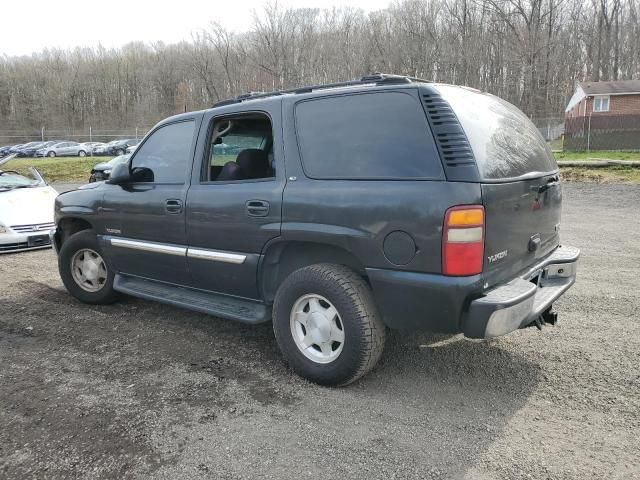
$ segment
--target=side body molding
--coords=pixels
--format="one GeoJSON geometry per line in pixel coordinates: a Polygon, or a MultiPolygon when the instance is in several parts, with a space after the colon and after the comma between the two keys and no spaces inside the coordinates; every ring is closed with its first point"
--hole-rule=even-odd
{"type": "Polygon", "coordinates": [[[188,257],[233,264],[243,264],[248,256],[240,253],[212,250],[160,243],[135,240],[117,237],[105,237],[105,239],[111,246],[171,255],[188,257]]]}

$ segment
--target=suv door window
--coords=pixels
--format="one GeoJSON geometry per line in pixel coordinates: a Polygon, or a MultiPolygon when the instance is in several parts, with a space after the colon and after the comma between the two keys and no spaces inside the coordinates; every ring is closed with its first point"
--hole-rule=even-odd
{"type": "Polygon", "coordinates": [[[271,123],[266,115],[253,114],[230,118],[218,119],[213,121],[213,127],[209,142],[208,172],[203,172],[203,181],[243,181],[273,178],[275,174],[272,151],[273,141],[271,123]]]}
{"type": "Polygon", "coordinates": [[[310,178],[339,179],[444,179],[442,167],[432,134],[423,109],[417,98],[406,92],[379,92],[373,93],[335,96],[301,101],[296,105],[295,114],[296,129],[304,171],[310,178]]]}
{"type": "Polygon", "coordinates": [[[191,147],[193,142],[195,124],[193,120],[164,125],[150,135],[136,151],[131,163],[131,168],[135,178],[136,172],[141,172],[143,167],[145,175],[135,180],[148,182],[181,184],[185,182],[190,164],[191,147]]]}

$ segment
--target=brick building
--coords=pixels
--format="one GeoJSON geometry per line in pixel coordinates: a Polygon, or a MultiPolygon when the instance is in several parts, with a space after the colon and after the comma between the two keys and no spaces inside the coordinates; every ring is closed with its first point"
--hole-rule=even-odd
{"type": "Polygon", "coordinates": [[[593,82],[584,82],[576,84],[576,90],[565,110],[565,149],[573,150],[624,149],[640,149],[640,80],[630,80],[628,81],[593,82]]]}

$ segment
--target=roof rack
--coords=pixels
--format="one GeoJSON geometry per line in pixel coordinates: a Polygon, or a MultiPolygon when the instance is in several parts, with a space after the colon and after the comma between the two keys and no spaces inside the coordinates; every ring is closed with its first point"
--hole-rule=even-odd
{"type": "Polygon", "coordinates": [[[308,93],[318,90],[371,84],[380,85],[407,84],[416,82],[425,83],[430,83],[430,81],[413,77],[391,74],[375,73],[370,75],[364,76],[360,80],[355,80],[307,86],[277,91],[265,92],[249,92],[238,96],[234,98],[221,101],[214,104],[211,108],[240,103],[244,101],[283,95],[288,94],[299,94],[308,93]]]}

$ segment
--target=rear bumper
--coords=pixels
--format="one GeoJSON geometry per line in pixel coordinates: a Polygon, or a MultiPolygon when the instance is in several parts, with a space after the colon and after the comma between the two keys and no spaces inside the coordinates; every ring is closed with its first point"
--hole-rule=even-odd
{"type": "Polygon", "coordinates": [[[389,328],[406,331],[424,330],[443,333],[462,333],[471,338],[489,338],[505,334],[529,324],[541,314],[575,282],[577,261],[580,253],[577,248],[562,246],[508,283],[496,287],[489,291],[484,290],[482,276],[452,277],[441,275],[372,268],[366,268],[367,276],[373,289],[376,302],[385,323],[389,328]]]}
{"type": "Polygon", "coordinates": [[[580,253],[579,249],[567,246],[560,246],[553,253],[531,268],[523,275],[486,293],[483,297],[473,300],[463,318],[462,329],[465,336],[472,338],[490,338],[506,334],[530,324],[538,318],[562,295],[572,286],[576,278],[577,264],[580,253]]]}

